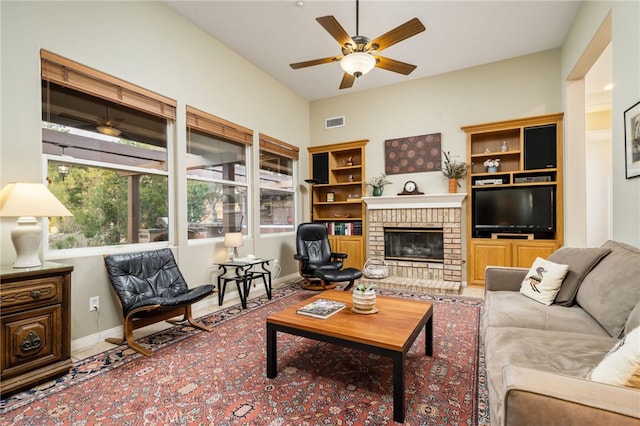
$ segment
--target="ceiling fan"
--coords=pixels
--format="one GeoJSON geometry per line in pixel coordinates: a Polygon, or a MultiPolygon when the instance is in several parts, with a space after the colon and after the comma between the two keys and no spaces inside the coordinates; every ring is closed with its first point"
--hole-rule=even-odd
{"type": "Polygon", "coordinates": [[[122,135],[122,131],[119,127],[121,123],[125,119],[121,118],[111,118],[111,108],[107,106],[107,117],[101,117],[94,121],[93,125],[83,126],[83,127],[87,128],[92,128],[100,133],[105,135],[114,137],[118,137],[122,135]]]}
{"type": "Polygon", "coordinates": [[[425,30],[424,26],[418,18],[414,18],[378,37],[372,40],[359,34],[359,0],[356,0],[356,36],[350,37],[333,15],[315,18],[331,36],[341,45],[342,55],[290,64],[291,68],[296,69],[328,63],[339,61],[342,69],[345,71],[339,89],[351,88],[356,79],[367,73],[375,67],[406,75],[410,74],[417,66],[380,56],[378,52],[425,30]]]}

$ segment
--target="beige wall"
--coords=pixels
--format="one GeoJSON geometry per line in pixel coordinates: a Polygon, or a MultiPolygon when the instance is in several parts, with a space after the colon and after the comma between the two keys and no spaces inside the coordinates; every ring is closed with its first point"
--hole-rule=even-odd
{"type": "Polygon", "coordinates": [[[640,2],[635,1],[595,2],[590,1],[584,3],[562,48],[561,61],[561,74],[564,85],[563,93],[565,109],[565,177],[565,218],[570,220],[565,220],[565,243],[569,245],[585,245],[587,238],[585,214],[586,208],[586,198],[584,189],[589,171],[585,164],[585,134],[586,120],[584,110],[584,80],[567,81],[582,64],[584,59],[590,55],[589,48],[610,12],[613,24],[611,30],[613,86],[612,95],[612,150],[611,154],[612,168],[612,238],[640,247],[640,178],[625,179],[624,131],[623,112],[640,100],[640,11],[640,2]]]}
{"type": "MultiPolygon", "coordinates": [[[[394,138],[432,133],[442,133],[442,149],[464,159],[466,155],[466,138],[461,126],[557,112],[562,111],[559,75],[560,71],[560,54],[559,49],[540,53],[376,89],[311,102],[311,145],[320,145],[358,139],[370,139],[367,149],[367,177],[375,176],[384,171],[384,140],[394,138]],[[325,118],[345,115],[346,126],[332,129],[324,129],[325,118]]],[[[447,192],[447,182],[440,172],[390,175],[391,185],[385,188],[385,194],[394,194],[401,191],[402,185],[408,180],[414,180],[422,191],[428,194],[447,192]]],[[[388,72],[376,69],[371,72],[388,72]]]]}
{"type": "MultiPolygon", "coordinates": [[[[640,99],[640,29],[637,25],[640,9],[638,2],[586,2],[562,50],[555,50],[373,90],[313,102],[311,105],[160,4],[148,2],[0,2],[1,13],[2,93],[0,116],[0,187],[11,181],[42,181],[40,119],[39,48],[44,48],[178,100],[177,130],[185,127],[184,105],[188,104],[301,147],[299,178],[308,178],[307,146],[367,138],[371,140],[367,150],[367,176],[383,171],[382,146],[384,139],[436,132],[443,134],[443,149],[465,156],[465,137],[460,126],[567,110],[563,100],[563,83],[609,10],[613,10],[613,70],[616,86],[613,91],[614,237],[640,246],[640,179],[624,180],[622,112],[640,99]],[[324,131],[324,118],[345,115],[347,126],[324,131]]],[[[86,256],[56,260],[74,265],[72,339],[77,339],[99,332],[88,312],[88,296],[101,295],[101,331],[120,324],[102,264],[102,252],[86,256]]],[[[210,281],[211,259],[222,248],[220,243],[187,243],[183,229],[176,239],[180,265],[192,285],[210,281]]],[[[293,236],[253,239],[244,250],[263,256],[276,256],[282,260],[284,274],[295,273],[293,236]]],[[[446,183],[438,172],[395,176],[387,194],[399,192],[402,183],[412,178],[425,193],[445,193],[446,183]]],[[[186,214],[184,166],[182,157],[172,168],[175,178],[172,183],[176,198],[174,220],[185,224],[186,214]]],[[[11,263],[15,257],[8,235],[14,221],[3,218],[0,227],[0,262],[11,263]]],[[[578,219],[584,215],[567,190],[565,216],[578,219]]],[[[185,132],[176,131],[176,152],[185,151],[185,132]]],[[[579,172],[571,191],[578,191],[584,179],[579,172]]],[[[303,219],[309,213],[306,207],[297,214],[303,219]]],[[[300,194],[308,195],[301,184],[300,194]]],[[[575,160],[565,156],[565,164],[575,160]]],[[[564,241],[580,241],[572,236],[564,241]]]]}
{"type": "MultiPolygon", "coordinates": [[[[39,49],[43,48],[177,100],[178,110],[175,152],[185,152],[185,105],[190,105],[265,134],[302,147],[303,154],[299,174],[307,176],[306,147],[309,143],[308,102],[274,80],[158,2],[1,2],[2,62],[1,157],[0,186],[12,181],[43,181],[41,153],[39,49]]],[[[100,329],[105,330],[121,325],[106,276],[100,251],[80,257],[56,258],[45,255],[48,259],[74,265],[72,299],[72,340],[98,333],[97,323],[88,311],[88,298],[99,294],[101,302],[100,329]]],[[[223,249],[221,242],[188,243],[186,233],[186,183],[183,156],[178,156],[178,163],[170,165],[174,178],[171,183],[175,201],[171,215],[177,225],[176,252],[187,281],[193,285],[211,282],[211,263],[215,254],[223,249]]],[[[294,249],[294,233],[284,237],[254,238],[240,252],[281,258],[284,274],[296,273],[297,265],[291,261],[294,249]]],[[[2,264],[11,263],[16,258],[8,235],[16,219],[4,218],[0,230],[2,264]]],[[[259,196],[255,190],[251,195],[256,206],[259,196]]],[[[254,216],[252,224],[256,230],[258,218],[254,216]]],[[[257,159],[257,137],[253,156],[257,159]]]]}
{"type": "MultiPolygon", "coordinates": [[[[442,133],[442,149],[466,160],[466,137],[460,126],[560,112],[562,108],[560,76],[560,51],[557,49],[382,88],[311,102],[311,145],[318,145],[365,138],[370,140],[367,149],[366,161],[367,177],[372,177],[384,171],[384,140],[393,138],[433,133],[442,133]],[[345,127],[324,130],[325,118],[345,115],[345,127]]],[[[447,181],[440,172],[424,172],[420,173],[390,175],[389,179],[393,183],[385,188],[385,195],[392,195],[401,191],[405,181],[412,180],[416,182],[421,191],[427,194],[447,193],[447,181]]],[[[466,262],[466,223],[463,227],[463,257],[466,262]]],[[[467,277],[466,268],[463,264],[463,277],[467,277]]],[[[463,208],[463,217],[466,217],[466,202],[463,208]]],[[[382,70],[375,70],[371,72],[387,72],[382,70]]]]}

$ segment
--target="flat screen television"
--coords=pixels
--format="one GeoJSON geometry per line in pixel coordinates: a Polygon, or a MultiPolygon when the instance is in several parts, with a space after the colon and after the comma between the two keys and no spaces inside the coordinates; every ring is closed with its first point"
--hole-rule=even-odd
{"type": "Polygon", "coordinates": [[[493,233],[523,234],[533,234],[534,238],[547,239],[554,238],[556,225],[555,217],[556,207],[555,186],[542,185],[544,186],[508,187],[480,189],[475,190],[473,200],[473,232],[475,238],[489,238],[493,233]]]}

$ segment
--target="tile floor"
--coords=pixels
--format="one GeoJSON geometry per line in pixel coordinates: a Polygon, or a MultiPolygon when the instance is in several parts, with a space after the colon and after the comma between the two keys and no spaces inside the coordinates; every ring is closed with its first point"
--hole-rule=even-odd
{"type": "MultiPolygon", "coordinates": [[[[76,350],[72,350],[72,360],[75,362],[89,357],[116,347],[115,345],[102,340],[93,345],[76,350]]],[[[216,311],[233,305],[239,303],[238,298],[227,298],[221,307],[217,307],[217,296],[216,301],[210,306],[204,309],[194,310],[193,313],[195,319],[216,311]]],[[[173,326],[173,325],[166,322],[155,323],[142,329],[134,331],[134,337],[137,339],[173,326]]],[[[463,286],[460,295],[470,297],[484,297],[484,287],[478,286],[463,286]]],[[[284,281],[280,284],[274,282],[274,289],[286,284],[284,281]]],[[[261,293],[255,292],[254,297],[264,293],[264,288],[261,293]]]]}

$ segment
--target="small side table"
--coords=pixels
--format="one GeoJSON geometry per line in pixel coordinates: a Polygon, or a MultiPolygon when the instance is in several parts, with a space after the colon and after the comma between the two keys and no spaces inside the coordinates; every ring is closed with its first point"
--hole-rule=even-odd
{"type": "Polygon", "coordinates": [[[242,308],[247,309],[247,300],[252,283],[256,279],[262,279],[268,299],[272,299],[272,281],[271,272],[266,268],[273,259],[259,259],[238,259],[231,261],[221,263],[217,263],[218,267],[222,271],[217,279],[218,301],[220,307],[223,303],[227,283],[232,282],[236,284],[241,302],[242,308]]]}

